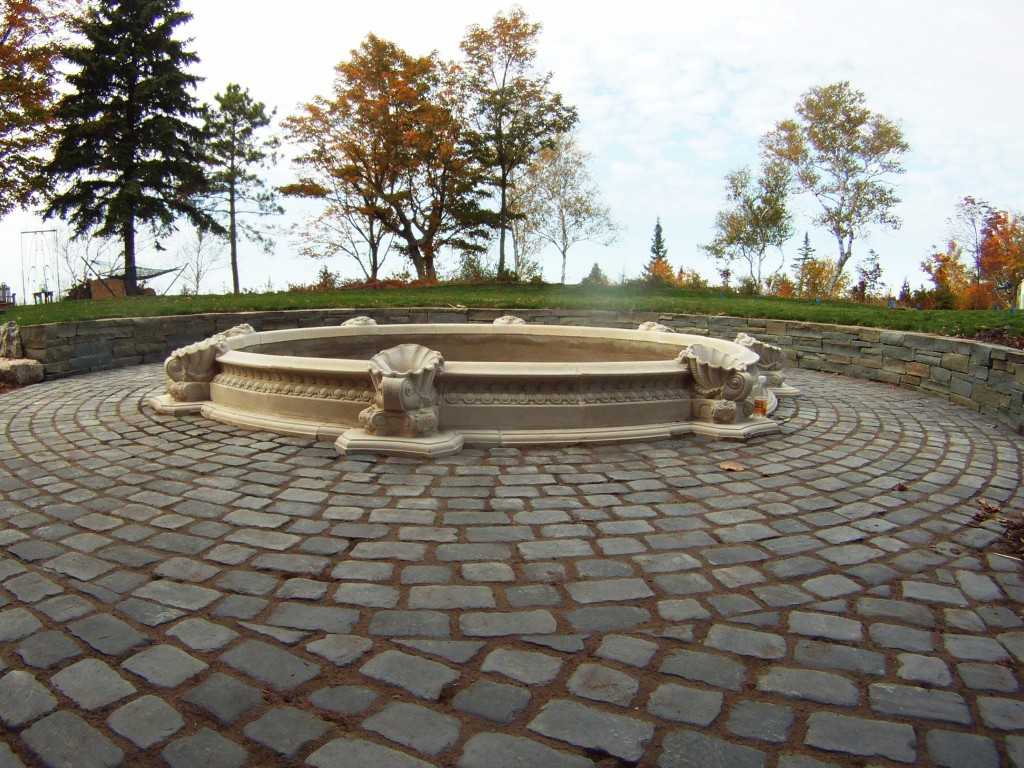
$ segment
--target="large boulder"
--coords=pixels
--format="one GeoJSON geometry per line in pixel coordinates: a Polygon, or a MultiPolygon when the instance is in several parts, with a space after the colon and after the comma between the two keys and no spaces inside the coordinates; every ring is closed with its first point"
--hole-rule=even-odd
{"type": "Polygon", "coordinates": [[[16,387],[24,386],[42,381],[44,376],[44,369],[42,364],[35,360],[29,359],[14,359],[0,358],[0,383],[16,387]]]}

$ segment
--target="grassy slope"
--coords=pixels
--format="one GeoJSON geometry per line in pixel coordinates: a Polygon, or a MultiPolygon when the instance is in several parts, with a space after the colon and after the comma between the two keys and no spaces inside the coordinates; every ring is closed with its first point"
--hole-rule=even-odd
{"type": "Polygon", "coordinates": [[[118,317],[170,315],[201,313],[356,307],[462,306],[531,309],[539,308],[629,310],[771,318],[918,331],[971,337],[1002,328],[1008,336],[1024,335],[1024,314],[1001,311],[918,311],[842,302],[814,302],[803,300],[720,295],[717,291],[694,292],[671,289],[656,290],[627,286],[606,287],[506,285],[448,285],[423,288],[348,290],[326,293],[307,292],[187,297],[144,297],[55,303],[50,305],[7,307],[0,323],[12,320],[21,325],[118,317]]]}

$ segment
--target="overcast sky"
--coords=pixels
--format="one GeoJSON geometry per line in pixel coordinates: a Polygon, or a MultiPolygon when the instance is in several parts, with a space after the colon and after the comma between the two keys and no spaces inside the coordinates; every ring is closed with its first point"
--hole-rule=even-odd
{"type": "MultiPolygon", "coordinates": [[[[906,174],[896,178],[903,226],[899,231],[875,230],[854,245],[854,262],[872,247],[880,254],[885,282],[898,288],[906,276],[914,286],[927,282],[919,262],[948,238],[948,220],[958,199],[970,194],[1005,209],[1024,210],[1024,100],[1019,96],[1024,67],[1018,39],[1024,24],[1024,4],[1017,0],[865,0],[841,3],[816,0],[763,0],[712,2],[638,0],[617,4],[521,1],[529,19],[543,23],[538,66],[554,73],[553,85],[580,113],[580,143],[593,155],[592,172],[624,234],[611,248],[580,243],[569,252],[568,281],[577,282],[596,260],[611,277],[638,275],[647,259],[656,216],[661,218],[671,263],[714,276],[716,267],[697,248],[710,240],[715,213],[723,203],[723,178],[729,170],[758,163],[758,139],[779,121],[793,115],[793,105],[809,87],[845,80],[866,94],[868,107],[900,122],[912,150],[905,158],[906,174]]],[[[181,0],[194,19],[182,28],[201,60],[195,71],[205,78],[198,95],[205,101],[235,81],[284,117],[317,94],[329,93],[333,67],[371,32],[420,55],[435,49],[453,59],[468,25],[488,25],[495,14],[512,6],[487,0],[367,3],[327,1],[181,0]]],[[[239,260],[243,288],[311,281],[322,264],[297,256],[293,238],[282,236],[272,259],[245,245],[239,260]]],[[[49,225],[25,214],[0,220],[0,279],[21,288],[21,232],[49,225]]],[[[819,256],[835,256],[836,243],[809,223],[817,203],[804,199],[797,204],[796,235],[786,246],[786,270],[807,229],[819,256]]],[[[294,172],[286,158],[269,174],[275,185],[292,180],[294,172]]],[[[221,292],[231,283],[229,270],[214,273],[203,288],[221,292]]],[[[543,260],[547,280],[558,280],[559,258],[553,250],[543,260]]],[[[173,262],[173,253],[139,256],[140,265],[153,266],[173,262]]],[[[336,259],[327,266],[353,278],[359,273],[356,265],[336,259]]],[[[304,215],[300,206],[286,200],[289,224],[304,215]]],[[[394,255],[384,272],[404,268],[394,255]]]]}

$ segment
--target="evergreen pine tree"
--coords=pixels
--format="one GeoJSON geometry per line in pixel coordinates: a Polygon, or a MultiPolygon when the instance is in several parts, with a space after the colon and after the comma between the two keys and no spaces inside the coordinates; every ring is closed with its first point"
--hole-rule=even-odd
{"type": "Polygon", "coordinates": [[[806,270],[808,263],[812,261],[814,257],[815,249],[810,245],[808,233],[806,231],[803,243],[798,249],[793,264],[793,272],[797,283],[796,288],[796,295],[799,297],[803,295],[803,291],[806,280],[806,270]]]}
{"type": "Polygon", "coordinates": [[[659,217],[656,221],[650,249],[651,257],[644,269],[643,277],[648,283],[669,284],[674,283],[674,273],[667,260],[667,250],[659,217]]]}
{"type": "Polygon", "coordinates": [[[650,251],[654,260],[665,260],[667,256],[667,248],[664,240],[662,227],[660,223],[660,216],[656,220],[650,251]]]}
{"type": "Polygon", "coordinates": [[[908,278],[905,278],[900,290],[897,300],[902,306],[913,306],[913,293],[908,278]]]}
{"type": "Polygon", "coordinates": [[[121,238],[124,250],[125,292],[137,294],[136,227],[147,224],[162,232],[171,228],[176,218],[184,217],[200,228],[222,231],[221,227],[197,205],[196,198],[207,186],[202,163],[200,128],[190,121],[201,113],[191,92],[199,79],[186,71],[199,58],[173,36],[176,28],[192,17],[178,8],[179,0],[106,0],[92,5],[76,25],[82,43],[66,48],[64,56],[75,69],[66,79],[71,89],[57,105],[58,143],[46,172],[59,190],[51,199],[45,217],[67,217],[77,236],[87,233],[121,238]]]}
{"type": "Polygon", "coordinates": [[[610,282],[608,278],[600,267],[595,261],[589,274],[581,280],[580,285],[603,286],[607,286],[610,282]]]}
{"type": "Polygon", "coordinates": [[[859,301],[864,302],[875,296],[881,286],[881,280],[883,272],[878,255],[873,249],[869,249],[868,255],[858,264],[856,270],[859,280],[851,291],[852,297],[859,301]]]}
{"type": "Polygon", "coordinates": [[[268,115],[264,103],[252,99],[248,91],[235,84],[229,84],[224,92],[215,95],[216,106],[206,106],[205,125],[206,150],[211,187],[206,198],[212,205],[211,213],[221,220],[226,220],[234,294],[240,293],[237,254],[238,233],[269,251],[273,244],[261,231],[247,222],[244,217],[248,215],[265,216],[284,212],[276,202],[277,194],[252,170],[276,161],[276,149],[279,143],[275,137],[259,138],[255,133],[270,124],[274,111],[268,115]]]}

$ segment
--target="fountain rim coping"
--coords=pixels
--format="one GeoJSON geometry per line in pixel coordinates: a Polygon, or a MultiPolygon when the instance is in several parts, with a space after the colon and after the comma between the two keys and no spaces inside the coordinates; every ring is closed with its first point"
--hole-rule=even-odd
{"type": "MultiPolygon", "coordinates": [[[[388,325],[335,326],[264,331],[226,338],[224,343],[230,350],[217,357],[220,364],[285,372],[307,372],[313,367],[327,374],[367,373],[369,359],[309,357],[245,351],[249,347],[265,343],[278,343],[330,337],[402,336],[411,334],[448,337],[493,335],[538,337],[611,339],[662,344],[675,350],[675,354],[666,359],[601,362],[552,362],[503,360],[499,363],[511,373],[522,375],[561,377],[568,375],[638,375],[680,372],[680,365],[674,357],[691,345],[700,344],[734,354],[741,364],[755,366],[759,360],[757,353],[732,341],[693,334],[581,326],[454,324],[403,324],[388,325]]],[[[493,377],[495,362],[460,361],[445,358],[444,375],[493,377]]]]}

